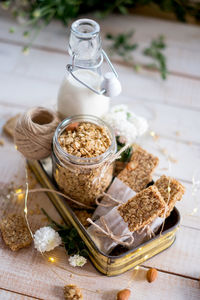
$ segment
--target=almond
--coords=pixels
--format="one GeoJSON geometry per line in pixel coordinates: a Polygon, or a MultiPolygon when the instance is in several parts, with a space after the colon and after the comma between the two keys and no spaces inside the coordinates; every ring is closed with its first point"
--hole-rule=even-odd
{"type": "Polygon", "coordinates": [[[156,269],[154,268],[150,268],[147,272],[147,276],[146,276],[149,283],[150,281],[150,283],[156,280],[158,273],[156,269]]]}
{"type": "Polygon", "coordinates": [[[72,132],[76,130],[79,124],[78,122],[74,122],[74,123],[68,125],[66,129],[67,133],[69,131],[73,131],[72,132]]]}
{"type": "Polygon", "coordinates": [[[134,170],[137,166],[135,162],[131,161],[126,165],[127,170],[130,171],[134,170]]]}
{"type": "Polygon", "coordinates": [[[128,289],[124,289],[120,291],[117,293],[117,298],[115,299],[120,300],[128,300],[131,294],[131,291],[128,289]]]}

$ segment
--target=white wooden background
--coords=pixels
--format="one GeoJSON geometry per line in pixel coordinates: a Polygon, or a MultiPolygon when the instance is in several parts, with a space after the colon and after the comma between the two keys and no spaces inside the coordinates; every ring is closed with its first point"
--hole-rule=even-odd
{"type": "MultiPolygon", "coordinates": [[[[89,262],[83,269],[74,269],[69,267],[67,257],[63,249],[59,249],[49,255],[56,258],[58,266],[49,263],[31,247],[13,254],[0,239],[0,299],[63,299],[62,288],[66,283],[73,283],[84,289],[84,299],[91,300],[95,299],[114,300],[116,293],[119,289],[129,287],[133,293],[131,299],[141,300],[146,299],[173,299],[177,300],[194,299],[200,299],[200,198],[200,190],[194,191],[192,182],[193,176],[200,181],[200,27],[196,26],[158,20],[136,16],[112,16],[100,22],[103,33],[112,32],[125,32],[131,29],[135,29],[135,39],[143,48],[154,38],[161,34],[165,35],[168,47],[166,53],[170,75],[166,81],[162,81],[157,72],[143,71],[137,74],[130,68],[118,61],[117,69],[119,73],[123,88],[123,94],[111,104],[127,103],[132,110],[147,117],[152,131],[159,135],[159,139],[155,142],[150,136],[146,136],[141,142],[148,149],[160,157],[160,165],[155,176],[166,173],[179,179],[185,185],[187,190],[183,200],[177,206],[182,215],[181,226],[175,244],[169,249],[148,261],[138,270],[130,271],[118,277],[108,278],[97,273],[89,262]],[[145,279],[146,270],[150,267],[155,267],[159,270],[158,279],[150,285],[145,279]],[[177,162],[171,162],[171,169],[167,171],[168,163],[163,151],[167,151],[177,162]],[[81,275],[69,275],[74,271],[81,275]]],[[[26,56],[22,54],[22,47],[26,42],[22,35],[24,29],[11,20],[2,15],[0,21],[0,131],[5,122],[9,117],[30,107],[40,105],[55,107],[58,88],[65,72],[65,66],[68,60],[66,49],[67,43],[66,30],[58,24],[51,25],[43,30],[33,44],[30,54],[26,56]],[[11,25],[16,29],[14,34],[8,34],[11,25]]],[[[24,182],[24,161],[22,157],[14,148],[12,141],[0,133],[6,144],[0,148],[1,159],[0,168],[1,216],[10,211],[23,211],[23,200],[10,201],[3,196],[6,187],[12,179],[17,187],[24,182]]],[[[30,207],[35,211],[40,207],[46,207],[50,214],[59,219],[44,193],[30,197],[30,207]]],[[[42,223],[42,216],[30,216],[32,228],[37,229],[42,223]]],[[[135,56],[138,62],[145,63],[144,59],[137,51],[135,56]]]]}

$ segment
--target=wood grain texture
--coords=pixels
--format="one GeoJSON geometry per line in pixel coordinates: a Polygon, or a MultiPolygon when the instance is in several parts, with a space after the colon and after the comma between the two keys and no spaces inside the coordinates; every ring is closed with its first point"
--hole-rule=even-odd
{"type": "Polygon", "coordinates": [[[107,278],[103,275],[99,275],[89,263],[82,269],[74,269],[67,264],[67,258],[65,252],[61,249],[57,249],[49,254],[56,259],[58,266],[48,265],[44,258],[32,248],[29,249],[28,256],[26,248],[16,253],[11,253],[6,247],[2,246],[0,250],[0,258],[3,263],[0,267],[1,272],[3,271],[4,275],[1,279],[1,286],[5,289],[11,289],[18,292],[27,294],[28,296],[37,297],[48,300],[50,295],[52,300],[57,299],[62,299],[63,287],[66,284],[76,284],[83,289],[84,299],[88,300],[93,299],[97,299],[114,300],[116,294],[119,289],[130,288],[133,294],[140,299],[160,299],[159,296],[162,292],[162,299],[169,299],[169,292],[171,299],[187,299],[190,293],[193,299],[198,299],[199,295],[199,282],[197,281],[166,273],[159,272],[158,279],[151,286],[145,279],[146,273],[146,269],[140,268],[139,271],[130,271],[118,277],[107,278]],[[76,272],[80,275],[70,274],[76,272]],[[84,275],[91,276],[93,277],[84,277],[84,275]],[[17,259],[17,263],[13,264],[17,259]]]}
{"type": "MultiPolygon", "coordinates": [[[[131,109],[147,118],[150,124],[150,130],[155,132],[160,138],[156,141],[148,134],[139,141],[145,148],[159,156],[160,164],[155,175],[155,179],[164,173],[179,178],[186,187],[186,193],[183,200],[177,204],[182,216],[180,229],[177,233],[177,239],[172,247],[148,261],[137,271],[130,271],[120,276],[112,278],[107,278],[98,274],[89,262],[83,269],[75,269],[69,266],[67,257],[64,249],[60,248],[48,254],[55,257],[59,267],[50,265],[32,246],[13,254],[0,239],[0,299],[63,299],[63,286],[68,283],[74,283],[83,288],[84,300],[114,300],[117,290],[130,287],[133,299],[174,299],[178,300],[199,299],[200,295],[199,283],[200,243],[200,188],[194,193],[192,179],[195,172],[199,179],[200,148],[200,138],[199,134],[200,126],[200,104],[199,100],[200,88],[200,34],[199,27],[135,16],[112,16],[101,21],[101,26],[103,33],[110,32],[115,33],[127,31],[132,28],[136,29],[135,38],[141,45],[143,49],[152,39],[161,34],[166,35],[168,47],[166,53],[171,74],[167,81],[163,82],[159,77],[158,73],[146,71],[136,74],[129,68],[120,63],[117,67],[123,87],[123,94],[117,99],[112,99],[112,105],[126,102],[131,109]],[[156,267],[159,271],[158,278],[151,286],[145,279],[147,267],[156,267]],[[165,153],[166,149],[174,160],[169,171],[169,164],[165,153]],[[77,272],[80,276],[71,273],[77,272]],[[196,213],[192,214],[195,207],[196,213]]],[[[0,217],[11,211],[23,212],[23,200],[15,199],[8,201],[3,193],[5,185],[14,180],[16,187],[24,184],[24,169],[25,161],[14,148],[12,141],[5,136],[1,130],[4,123],[9,117],[34,105],[41,105],[56,108],[56,100],[58,88],[65,73],[65,66],[69,58],[66,54],[67,39],[65,30],[56,22],[43,30],[34,43],[33,48],[28,56],[22,55],[21,48],[26,42],[22,35],[23,29],[7,18],[1,17],[0,24],[0,138],[4,139],[5,145],[0,148],[0,154],[3,159],[0,162],[0,217]],[[8,31],[11,26],[15,27],[16,31],[15,35],[8,35],[8,31]]],[[[60,222],[60,218],[44,193],[30,195],[29,202],[29,210],[34,213],[29,215],[32,231],[47,223],[38,208],[44,207],[52,217],[60,222]]],[[[143,64],[147,61],[136,51],[136,59],[143,64]]]]}
{"type": "MultiPolygon", "coordinates": [[[[0,299],[3,300],[31,300],[36,299],[36,298],[25,296],[27,295],[17,294],[13,292],[7,291],[9,290],[4,290],[0,289],[0,299]]],[[[38,297],[37,299],[39,299],[38,297]]]]}

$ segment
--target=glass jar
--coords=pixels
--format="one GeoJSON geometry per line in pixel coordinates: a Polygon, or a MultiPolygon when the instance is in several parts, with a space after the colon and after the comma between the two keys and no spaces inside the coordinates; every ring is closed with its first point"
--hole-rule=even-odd
{"type": "Polygon", "coordinates": [[[113,176],[114,163],[112,159],[117,150],[115,136],[113,130],[107,124],[97,117],[88,115],[80,115],[64,119],[57,128],[53,140],[53,152],[52,156],[53,164],[53,176],[60,190],[73,199],[90,206],[95,204],[95,199],[102,193],[103,193],[110,184],[113,176]],[[101,155],[94,157],[77,157],[66,152],[61,146],[59,142],[59,137],[67,127],[82,122],[89,122],[105,128],[111,143],[109,148],[101,155]]]}

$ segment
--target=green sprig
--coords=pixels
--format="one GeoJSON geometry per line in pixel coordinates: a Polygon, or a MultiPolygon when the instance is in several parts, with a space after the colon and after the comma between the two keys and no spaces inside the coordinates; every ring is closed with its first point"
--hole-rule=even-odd
{"type": "MultiPolygon", "coordinates": [[[[128,162],[130,160],[132,153],[133,149],[131,145],[130,147],[128,147],[121,155],[121,159],[120,157],[119,161],[124,162],[128,162]]],[[[119,139],[119,137],[115,138],[117,139],[117,151],[122,150],[120,149],[126,145],[124,144],[120,143],[118,139],[119,139]]]]}
{"type": "Polygon", "coordinates": [[[166,48],[165,40],[163,36],[160,36],[156,39],[152,40],[149,46],[142,51],[142,54],[149,57],[154,61],[150,64],[143,64],[143,65],[136,63],[132,53],[140,46],[136,43],[132,42],[134,31],[130,31],[126,33],[122,33],[115,35],[108,33],[106,36],[107,39],[111,41],[111,45],[109,47],[110,53],[111,55],[116,54],[121,57],[124,61],[129,63],[137,73],[142,67],[147,68],[156,69],[160,72],[162,79],[166,79],[168,71],[167,72],[166,58],[162,51],[166,48]]]}
{"type": "Polygon", "coordinates": [[[167,72],[166,58],[162,51],[163,50],[166,48],[166,45],[164,40],[164,36],[160,36],[156,39],[152,40],[150,46],[145,49],[144,49],[143,53],[144,55],[149,57],[152,58],[152,59],[154,63],[152,64],[148,64],[147,67],[152,68],[156,68],[160,73],[162,78],[165,79],[166,79],[168,71],[167,72]]]}
{"type": "Polygon", "coordinates": [[[108,40],[112,41],[112,43],[110,47],[111,52],[120,56],[123,57],[124,60],[128,60],[130,59],[130,55],[132,52],[133,51],[137,49],[138,45],[139,44],[131,42],[134,32],[133,31],[129,31],[129,32],[121,34],[115,35],[113,35],[110,33],[107,34],[106,37],[108,40]]]}

